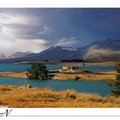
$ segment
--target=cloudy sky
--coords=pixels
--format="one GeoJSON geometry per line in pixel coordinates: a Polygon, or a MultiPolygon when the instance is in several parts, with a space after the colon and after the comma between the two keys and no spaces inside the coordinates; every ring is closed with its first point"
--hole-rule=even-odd
{"type": "Polygon", "coordinates": [[[113,39],[120,39],[120,9],[67,9],[69,8],[65,9],[62,8],[58,9],[34,8],[16,8],[12,9],[2,8],[0,10],[0,52],[15,52],[19,51],[23,52],[28,51],[39,52],[49,47],[59,45],[64,46],[81,47],[90,43],[94,41],[101,40],[105,40],[110,38],[113,39]]]}

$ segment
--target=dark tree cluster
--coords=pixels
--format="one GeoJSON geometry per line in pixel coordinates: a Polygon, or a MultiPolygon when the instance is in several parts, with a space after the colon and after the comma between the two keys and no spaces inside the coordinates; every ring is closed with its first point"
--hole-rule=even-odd
{"type": "Polygon", "coordinates": [[[29,79],[33,79],[46,80],[48,79],[48,71],[45,65],[44,64],[36,63],[34,64],[32,64],[31,69],[30,67],[27,71],[27,76],[29,79]]]}

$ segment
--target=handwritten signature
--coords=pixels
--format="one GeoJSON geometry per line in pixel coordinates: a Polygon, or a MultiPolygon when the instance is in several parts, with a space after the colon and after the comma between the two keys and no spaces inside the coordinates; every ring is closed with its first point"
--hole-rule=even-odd
{"type": "Polygon", "coordinates": [[[4,116],[9,117],[7,116],[11,113],[12,109],[8,110],[7,108],[4,112],[0,113],[0,117],[4,116]]]}

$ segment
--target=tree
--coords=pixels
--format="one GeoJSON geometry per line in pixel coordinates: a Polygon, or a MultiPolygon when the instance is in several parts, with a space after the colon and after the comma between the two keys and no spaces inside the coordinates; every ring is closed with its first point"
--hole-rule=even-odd
{"type": "Polygon", "coordinates": [[[120,63],[119,63],[117,64],[116,65],[116,72],[117,70],[116,80],[110,83],[110,85],[112,88],[112,94],[118,97],[119,95],[120,97],[120,63]]]}
{"type": "Polygon", "coordinates": [[[48,71],[45,65],[40,63],[34,63],[36,64],[32,64],[31,69],[30,67],[27,71],[27,77],[30,79],[34,79],[47,80],[48,78],[48,71]]]}

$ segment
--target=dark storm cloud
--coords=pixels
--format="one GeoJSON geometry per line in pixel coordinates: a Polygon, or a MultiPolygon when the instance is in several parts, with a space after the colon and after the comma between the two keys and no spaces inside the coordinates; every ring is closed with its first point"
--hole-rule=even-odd
{"type": "Polygon", "coordinates": [[[16,24],[12,23],[6,24],[6,27],[8,27],[10,31],[16,38],[23,39],[31,40],[32,39],[44,39],[48,41],[48,43],[55,43],[60,41],[60,40],[65,38],[65,39],[73,37],[76,39],[79,44],[75,45],[74,43],[74,45],[79,47],[80,46],[85,45],[97,40],[102,40],[110,38],[119,39],[120,37],[120,30],[119,32],[120,24],[120,9],[81,9],[83,8],[65,9],[61,8],[57,9],[49,8],[50,9],[42,8],[23,8],[15,9],[10,8],[12,9],[0,9],[0,13],[17,15],[21,15],[28,18],[28,23],[24,24],[23,25],[21,20],[21,24],[17,23],[16,24]]]}

